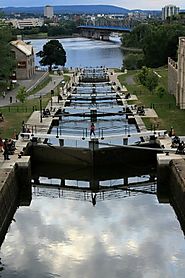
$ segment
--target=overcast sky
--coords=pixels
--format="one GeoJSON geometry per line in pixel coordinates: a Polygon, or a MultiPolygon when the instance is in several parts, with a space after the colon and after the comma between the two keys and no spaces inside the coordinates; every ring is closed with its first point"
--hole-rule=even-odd
{"type": "Polygon", "coordinates": [[[0,0],[0,6],[2,7],[13,6],[17,7],[22,6],[43,6],[47,4],[52,5],[81,5],[85,4],[86,5],[91,4],[96,5],[100,4],[111,5],[117,6],[130,9],[160,9],[164,6],[170,4],[172,4],[184,9],[185,9],[185,0],[141,0],[137,1],[133,0],[93,0],[95,1],[89,0],[25,0],[0,0]]]}

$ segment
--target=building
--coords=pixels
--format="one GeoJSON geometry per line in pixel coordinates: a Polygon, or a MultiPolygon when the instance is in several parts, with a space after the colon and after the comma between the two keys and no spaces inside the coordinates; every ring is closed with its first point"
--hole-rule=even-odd
{"type": "Polygon", "coordinates": [[[24,19],[15,19],[7,20],[6,23],[11,23],[14,28],[21,29],[27,28],[40,27],[44,24],[44,20],[43,19],[35,18],[26,18],[24,19]]]}
{"type": "Polygon", "coordinates": [[[173,5],[166,5],[166,6],[162,8],[162,20],[166,20],[167,17],[171,17],[171,16],[179,14],[179,7],[177,7],[173,5]]]}
{"type": "Polygon", "coordinates": [[[184,60],[185,54],[185,37],[180,37],[179,39],[178,56],[178,60],[177,62],[173,61],[170,57],[168,60],[168,89],[169,93],[174,95],[176,99],[176,105],[178,105],[180,109],[185,109],[185,58],[184,60]]]}
{"type": "Polygon", "coordinates": [[[20,79],[24,80],[29,79],[33,76],[35,72],[34,53],[32,45],[28,44],[21,40],[18,40],[10,42],[12,52],[14,52],[16,63],[16,76],[17,80],[21,80],[20,79]]]}
{"type": "Polygon", "coordinates": [[[48,5],[47,4],[44,8],[44,17],[49,18],[47,19],[52,19],[54,15],[53,8],[52,6],[48,5]]]}

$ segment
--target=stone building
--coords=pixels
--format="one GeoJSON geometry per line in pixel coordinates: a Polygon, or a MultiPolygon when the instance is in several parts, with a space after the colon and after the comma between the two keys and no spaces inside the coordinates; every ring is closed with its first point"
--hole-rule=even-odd
{"type": "Polygon", "coordinates": [[[23,79],[21,80],[30,79],[34,75],[35,71],[34,53],[32,45],[28,44],[25,42],[21,40],[17,40],[15,41],[11,41],[11,48],[14,53],[16,62],[16,76],[17,80],[23,79]]]}
{"type": "Polygon", "coordinates": [[[176,99],[176,105],[178,105],[180,109],[185,109],[185,37],[180,37],[179,39],[178,56],[178,60],[177,62],[173,61],[170,57],[168,60],[168,91],[169,93],[174,95],[176,99]]]}

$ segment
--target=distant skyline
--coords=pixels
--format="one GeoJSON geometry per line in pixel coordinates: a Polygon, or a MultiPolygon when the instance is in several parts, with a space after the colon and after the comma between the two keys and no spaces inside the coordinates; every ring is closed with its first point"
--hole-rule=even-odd
{"type": "Polygon", "coordinates": [[[60,0],[8,0],[0,0],[0,7],[24,7],[41,6],[50,5],[54,6],[61,5],[112,5],[124,8],[131,9],[144,9],[149,10],[147,9],[156,10],[161,10],[163,6],[171,4],[178,6],[181,9],[185,9],[185,1],[183,0],[170,0],[172,1],[166,0],[141,0],[137,2],[133,0],[94,0],[92,4],[92,0],[66,0],[68,1],[60,0]]]}

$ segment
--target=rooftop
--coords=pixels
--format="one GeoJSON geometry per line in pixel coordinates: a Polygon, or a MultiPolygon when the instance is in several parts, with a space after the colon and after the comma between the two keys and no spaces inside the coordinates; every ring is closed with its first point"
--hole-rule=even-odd
{"type": "Polygon", "coordinates": [[[27,56],[29,56],[33,54],[33,49],[32,45],[28,44],[21,40],[17,40],[15,41],[11,41],[11,45],[12,45],[18,49],[22,52],[27,56]]]}

